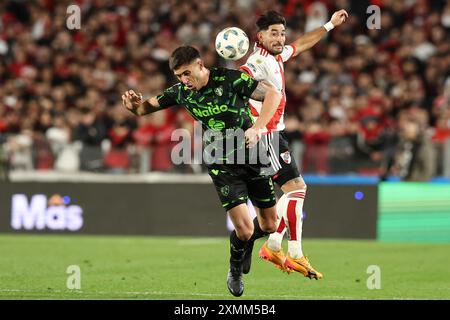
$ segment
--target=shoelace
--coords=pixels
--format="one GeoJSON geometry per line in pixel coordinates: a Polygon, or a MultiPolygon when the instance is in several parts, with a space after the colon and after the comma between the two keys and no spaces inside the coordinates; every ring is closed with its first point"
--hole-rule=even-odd
{"type": "Polygon", "coordinates": [[[307,256],[304,256],[304,259],[300,258],[299,259],[295,259],[293,260],[300,264],[310,269],[312,269],[311,264],[310,266],[309,260],[307,256]]]}
{"type": "Polygon", "coordinates": [[[307,267],[311,268],[309,260],[310,259],[306,256],[304,256],[304,261],[305,259],[306,265],[307,267]]]}

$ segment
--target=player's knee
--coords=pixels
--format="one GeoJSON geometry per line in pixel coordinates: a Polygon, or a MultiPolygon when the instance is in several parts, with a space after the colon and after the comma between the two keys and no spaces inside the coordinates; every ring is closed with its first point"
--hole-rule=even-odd
{"type": "Polygon", "coordinates": [[[273,224],[269,224],[266,228],[265,227],[263,231],[267,233],[273,233],[277,230],[276,225],[274,222],[273,224]]]}
{"type": "Polygon", "coordinates": [[[276,206],[274,206],[270,208],[261,209],[261,216],[259,222],[261,230],[268,233],[272,233],[276,231],[277,227],[277,213],[276,206]]]}
{"type": "Polygon", "coordinates": [[[275,220],[271,219],[265,219],[260,223],[260,227],[262,231],[269,233],[272,233],[276,231],[277,227],[276,222],[276,218],[275,220]]]}
{"type": "Polygon", "coordinates": [[[250,240],[251,236],[252,238],[253,230],[252,232],[248,232],[248,231],[241,234],[243,235],[239,238],[243,241],[247,241],[250,240]]]}
{"type": "Polygon", "coordinates": [[[253,233],[253,227],[245,226],[240,226],[235,228],[236,232],[238,238],[243,241],[247,241],[252,237],[253,233]]]}

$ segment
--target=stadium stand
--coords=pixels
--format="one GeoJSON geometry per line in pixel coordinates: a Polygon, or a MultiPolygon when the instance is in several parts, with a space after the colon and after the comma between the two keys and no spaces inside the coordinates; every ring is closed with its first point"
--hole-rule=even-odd
{"type": "Polygon", "coordinates": [[[72,1],[8,1],[0,2],[0,138],[1,172],[10,169],[108,172],[121,174],[155,171],[201,172],[194,166],[174,166],[170,160],[170,153],[174,142],[169,138],[174,128],[184,128],[193,131],[193,122],[181,107],[138,119],[121,106],[121,94],[127,89],[132,88],[147,95],[154,94],[175,81],[166,64],[171,51],[179,45],[187,43],[199,47],[207,65],[225,65],[236,69],[244,60],[233,62],[220,60],[214,49],[214,36],[225,26],[237,25],[254,38],[255,30],[254,23],[258,15],[269,8],[284,13],[288,22],[288,41],[328,21],[330,13],[345,8],[350,14],[349,21],[332,32],[311,50],[286,64],[287,113],[286,117],[287,131],[302,172],[324,174],[354,173],[381,176],[387,173],[399,175],[401,163],[388,167],[387,158],[401,159],[401,153],[394,153],[403,139],[398,131],[403,118],[418,123],[422,137],[436,154],[432,176],[450,175],[450,107],[450,3],[443,0],[375,1],[322,1],[300,0],[268,1],[208,1],[153,0],[149,1],[77,1],[82,13],[80,30],[70,30],[66,27],[67,7],[72,1]],[[368,29],[366,9],[371,3],[381,7],[381,29],[368,29]]]}

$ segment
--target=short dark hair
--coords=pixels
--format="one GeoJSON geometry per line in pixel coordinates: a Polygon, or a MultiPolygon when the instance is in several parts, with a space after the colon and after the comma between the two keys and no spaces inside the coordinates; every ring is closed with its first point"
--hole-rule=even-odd
{"type": "Polygon", "coordinates": [[[271,10],[266,12],[261,16],[260,16],[256,22],[257,27],[259,31],[266,30],[268,29],[270,25],[279,24],[283,24],[286,28],[286,21],[284,17],[279,13],[275,11],[271,10]]]}
{"type": "Polygon", "coordinates": [[[198,50],[195,48],[191,46],[181,46],[176,49],[172,54],[169,60],[169,66],[171,70],[173,70],[177,69],[183,65],[192,63],[195,59],[200,58],[200,54],[198,50]]]}

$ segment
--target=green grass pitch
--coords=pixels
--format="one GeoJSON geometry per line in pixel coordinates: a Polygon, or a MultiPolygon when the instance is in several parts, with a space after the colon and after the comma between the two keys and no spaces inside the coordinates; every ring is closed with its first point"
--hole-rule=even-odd
{"type": "Polygon", "coordinates": [[[310,280],[297,273],[287,275],[276,269],[270,264],[257,258],[257,253],[262,241],[255,243],[251,273],[244,276],[245,292],[241,298],[234,298],[227,292],[226,281],[229,248],[227,238],[143,237],[119,237],[43,235],[0,235],[0,299],[203,299],[265,299],[450,299],[450,245],[381,243],[373,241],[315,240],[306,238],[303,242],[304,250],[309,256],[313,266],[325,274],[322,280],[310,280]],[[68,277],[67,268],[72,265],[80,266],[81,290],[69,290],[66,285],[68,277]],[[381,289],[367,289],[367,280],[371,275],[366,272],[370,265],[379,266],[381,271],[381,289]]]}

